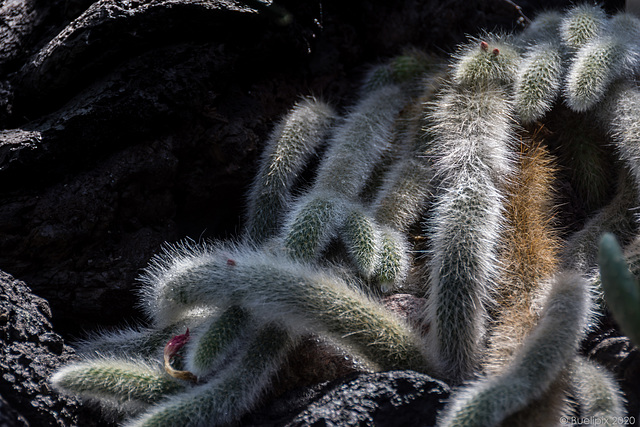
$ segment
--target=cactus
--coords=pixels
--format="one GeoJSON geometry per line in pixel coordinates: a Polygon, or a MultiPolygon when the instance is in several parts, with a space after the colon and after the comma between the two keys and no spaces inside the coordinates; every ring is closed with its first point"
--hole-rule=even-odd
{"type": "Polygon", "coordinates": [[[182,390],[186,386],[162,371],[159,364],[141,360],[127,360],[107,358],[96,358],[69,365],[56,372],[51,379],[52,385],[59,390],[71,390],[85,399],[105,403],[115,410],[130,413],[136,413],[148,408],[150,404],[156,403],[166,396],[182,390]]]}
{"type": "Polygon", "coordinates": [[[560,24],[560,34],[565,45],[574,52],[601,33],[607,19],[606,14],[601,7],[584,4],[575,6],[568,11],[560,24]]]}
{"type": "Polygon", "coordinates": [[[125,424],[128,427],[151,427],[185,425],[223,425],[233,420],[235,414],[254,405],[271,377],[293,342],[282,329],[274,325],[270,325],[261,329],[259,334],[241,354],[234,364],[227,367],[213,380],[205,384],[196,386],[186,392],[169,398],[149,411],[125,424]],[[282,341],[287,341],[287,345],[282,345],[282,341]]]}
{"type": "Polygon", "coordinates": [[[546,290],[548,281],[557,269],[560,244],[558,233],[552,226],[552,222],[554,195],[552,189],[556,171],[553,159],[538,139],[522,142],[516,175],[508,186],[505,210],[506,223],[503,240],[499,252],[500,264],[504,267],[498,281],[496,292],[493,321],[483,362],[485,373],[496,373],[501,371],[525,340],[527,336],[538,321],[541,308],[537,302],[546,290]]]}
{"type": "Polygon", "coordinates": [[[191,266],[174,263],[171,254],[165,255],[165,261],[158,261],[150,275],[159,295],[173,303],[189,305],[196,301],[221,304],[228,303],[240,304],[248,309],[257,317],[285,323],[292,331],[321,330],[338,340],[343,340],[374,362],[388,367],[399,366],[419,369],[427,363],[419,347],[420,338],[415,336],[408,326],[343,281],[340,277],[295,261],[242,247],[220,246],[195,250],[191,266]],[[230,258],[234,261],[231,266],[227,262],[230,258]]]}
{"type": "Polygon", "coordinates": [[[247,234],[258,243],[278,233],[282,225],[280,221],[284,210],[291,202],[290,190],[301,171],[321,143],[334,117],[334,113],[328,105],[314,99],[305,99],[296,105],[276,128],[267,143],[261,159],[259,170],[250,190],[247,220],[247,234]]]}
{"type": "Polygon", "coordinates": [[[610,30],[591,40],[579,49],[568,73],[567,80],[567,102],[572,109],[579,112],[588,110],[601,100],[613,81],[625,73],[633,74],[640,62],[637,56],[637,41],[640,34],[640,20],[627,14],[620,14],[610,19],[610,30]]]}
{"type": "Polygon", "coordinates": [[[607,304],[622,329],[636,345],[640,345],[640,286],[637,279],[630,272],[624,256],[614,236],[610,234],[604,234],[600,242],[599,260],[601,280],[607,304]]]}
{"type": "Polygon", "coordinates": [[[486,308],[497,278],[496,250],[502,224],[503,196],[500,188],[506,175],[512,174],[514,164],[510,146],[514,137],[508,116],[511,106],[502,87],[504,83],[513,80],[517,63],[516,53],[503,43],[490,44],[483,42],[466,48],[453,71],[455,86],[439,99],[431,118],[436,175],[444,188],[438,196],[428,231],[431,235],[434,255],[432,261],[430,275],[429,305],[423,318],[431,320],[430,343],[439,354],[445,371],[458,381],[469,378],[478,366],[482,339],[485,334],[486,308]]]}
{"type": "Polygon", "coordinates": [[[613,424],[624,416],[623,399],[621,391],[613,378],[612,374],[608,372],[602,367],[593,362],[582,357],[578,356],[575,359],[570,369],[570,374],[572,386],[572,390],[580,407],[582,415],[586,417],[592,417],[603,424],[613,424]]]}
{"type": "Polygon", "coordinates": [[[493,426],[525,407],[527,403],[542,397],[561,371],[569,365],[577,349],[590,315],[590,295],[587,282],[576,274],[566,274],[556,276],[539,323],[533,330],[525,343],[502,373],[467,385],[456,392],[439,421],[439,426],[493,426]]]}
{"type": "Polygon", "coordinates": [[[113,408],[130,426],[219,425],[234,422],[267,395],[273,376],[300,337],[313,333],[356,357],[369,369],[415,369],[458,387],[439,417],[439,425],[545,425],[556,422],[573,396],[582,416],[610,417],[620,415],[622,397],[612,376],[577,354],[581,340],[602,311],[599,287],[605,288],[607,305],[632,340],[640,322],[628,305],[638,304],[640,267],[635,210],[640,182],[638,113],[640,104],[637,86],[640,24],[626,13],[610,17],[598,6],[577,5],[562,13],[544,12],[520,35],[483,34],[460,47],[446,72],[431,55],[414,50],[371,69],[360,89],[360,98],[341,119],[323,102],[305,97],[274,127],[249,192],[245,233],[236,243],[187,241],[169,246],[152,260],[142,276],[141,305],[150,323],[146,326],[95,334],[78,346],[83,358],[62,369],[51,379],[55,388],[113,408]],[[427,299],[427,305],[408,321],[402,320],[380,303],[379,296],[401,290],[427,299]],[[553,219],[553,213],[564,209],[554,195],[575,194],[587,220],[553,219]],[[598,240],[604,231],[613,232],[627,246],[626,260],[608,235],[600,246],[600,275],[596,273],[598,240]],[[303,171],[316,174],[311,186],[301,186],[298,178],[303,171]],[[311,156],[321,155],[315,171],[311,156]],[[563,187],[562,175],[572,177],[563,187]],[[619,297],[622,288],[632,296],[619,297]]]}

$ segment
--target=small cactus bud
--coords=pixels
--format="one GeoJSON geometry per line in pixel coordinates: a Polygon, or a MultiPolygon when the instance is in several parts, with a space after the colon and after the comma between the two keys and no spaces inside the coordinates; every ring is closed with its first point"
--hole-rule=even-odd
{"type": "Polygon", "coordinates": [[[188,371],[175,370],[171,365],[171,360],[178,352],[190,339],[189,331],[188,327],[185,334],[183,334],[174,336],[166,345],[164,349],[164,367],[166,372],[171,376],[175,378],[196,383],[197,381],[197,377],[188,371]]]}

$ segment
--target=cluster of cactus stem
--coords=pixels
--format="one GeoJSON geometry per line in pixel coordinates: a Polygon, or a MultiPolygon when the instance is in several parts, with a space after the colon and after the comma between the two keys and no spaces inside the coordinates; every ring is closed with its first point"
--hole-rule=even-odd
{"type": "Polygon", "coordinates": [[[448,67],[439,58],[413,50],[369,71],[361,88],[360,100],[340,116],[325,102],[305,97],[273,129],[249,192],[245,232],[236,242],[180,243],[156,256],[142,277],[141,304],[149,317],[149,326],[97,334],[77,347],[84,359],[60,369],[51,380],[57,389],[103,405],[128,426],[222,425],[233,421],[256,406],[268,392],[273,376],[302,336],[312,334],[326,337],[374,370],[413,369],[450,383],[455,390],[438,419],[439,426],[556,425],[563,415],[614,417],[624,415],[623,397],[612,375],[579,353],[580,342],[607,309],[636,344],[640,343],[640,238],[635,237],[640,165],[640,89],[634,79],[640,72],[640,21],[624,12],[610,17],[599,6],[579,5],[563,12],[543,12],[521,34],[485,34],[461,47],[448,67]],[[582,224],[554,224],[563,172],[588,219],[582,224]],[[403,320],[380,302],[384,295],[408,292],[426,301],[418,319],[403,320]],[[613,169],[620,172],[617,180],[601,179],[613,169]],[[312,171],[316,176],[310,184],[300,181],[312,171]],[[314,171],[309,166],[317,155],[321,160],[314,171]]]}

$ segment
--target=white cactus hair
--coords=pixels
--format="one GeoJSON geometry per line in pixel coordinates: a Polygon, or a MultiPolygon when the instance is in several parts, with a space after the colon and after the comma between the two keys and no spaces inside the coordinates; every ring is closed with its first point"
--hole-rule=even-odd
{"type": "Polygon", "coordinates": [[[417,366],[426,363],[425,355],[419,349],[421,340],[408,326],[339,276],[305,263],[296,262],[287,257],[277,256],[245,246],[224,244],[194,250],[193,263],[189,266],[182,261],[177,265],[169,259],[165,259],[165,264],[156,263],[154,269],[155,287],[166,299],[174,301],[189,296],[178,303],[187,306],[197,301],[203,304],[218,304],[223,305],[239,303],[258,318],[264,321],[281,322],[294,334],[312,331],[320,331],[352,346],[375,361],[392,366],[395,359],[399,365],[410,364],[417,366]],[[353,315],[332,316],[347,306],[351,307],[353,315]],[[358,325],[361,332],[344,335],[349,328],[358,325]],[[370,333],[376,334],[375,345],[368,341],[370,333]]]}
{"type": "Polygon", "coordinates": [[[590,5],[585,3],[576,5],[569,9],[565,15],[560,27],[560,33],[564,44],[570,49],[574,51],[581,47],[590,40],[596,37],[602,30],[605,24],[607,17],[605,11],[599,6],[590,5]]]}
{"type": "Polygon", "coordinates": [[[515,82],[515,95],[514,99],[515,109],[524,122],[532,122],[541,118],[551,109],[556,98],[560,91],[564,71],[563,56],[559,40],[551,40],[533,46],[526,52],[515,82]]]}
{"type": "MultiPolygon", "coordinates": [[[[209,252],[207,243],[198,244],[190,238],[174,244],[165,244],[160,252],[153,257],[138,279],[141,285],[138,290],[141,308],[154,327],[165,327],[171,325],[182,317],[186,311],[201,309],[199,304],[186,305],[176,300],[168,300],[164,294],[172,279],[175,272],[182,272],[187,275],[194,270],[195,265],[205,262],[209,252]]],[[[198,280],[194,276],[193,281],[198,280]]]]}
{"type": "Polygon", "coordinates": [[[335,121],[335,113],[329,105],[314,98],[304,98],[296,104],[274,129],[266,145],[259,163],[259,169],[249,191],[248,202],[247,224],[248,236],[259,242],[276,234],[281,226],[279,221],[285,208],[291,201],[291,188],[299,174],[312,156],[323,142],[330,126],[335,121]]]}
{"type": "Polygon", "coordinates": [[[142,415],[127,422],[124,427],[148,427],[177,425],[200,426],[219,426],[227,424],[235,419],[236,414],[246,412],[254,407],[265,392],[282,360],[295,342],[277,325],[270,324],[263,327],[241,352],[240,357],[233,363],[227,366],[213,379],[201,385],[197,385],[185,393],[170,397],[142,415]]]}
{"type": "Polygon", "coordinates": [[[452,69],[452,84],[470,87],[480,87],[490,85],[511,85],[515,79],[520,58],[517,48],[512,43],[512,37],[508,35],[500,35],[487,33],[482,36],[470,38],[469,42],[460,46],[457,53],[453,56],[452,69]]]}
{"type": "Polygon", "coordinates": [[[341,125],[337,127],[330,139],[328,149],[324,161],[320,167],[312,191],[329,191],[343,195],[348,198],[353,198],[357,196],[375,165],[389,148],[392,140],[392,133],[395,121],[400,111],[408,99],[399,85],[386,85],[370,93],[349,112],[341,125]]]}
{"type": "Polygon", "coordinates": [[[50,381],[53,388],[62,393],[67,394],[72,392],[79,395],[86,401],[100,406],[103,410],[106,417],[114,420],[120,418],[124,414],[131,414],[140,413],[159,401],[166,395],[180,391],[185,385],[166,374],[157,360],[135,358],[129,357],[123,359],[121,354],[119,357],[103,356],[88,358],[65,366],[55,372],[50,381]]]}
{"type": "Polygon", "coordinates": [[[439,420],[440,426],[482,426],[497,425],[507,417],[522,409],[530,402],[543,396],[562,370],[569,366],[584,334],[592,312],[591,297],[587,281],[578,274],[566,272],[555,277],[549,294],[546,299],[539,323],[502,373],[470,383],[455,393],[439,420]]]}
{"type": "Polygon", "coordinates": [[[622,419],[625,415],[624,404],[625,400],[620,389],[615,380],[612,373],[608,372],[605,368],[592,361],[581,356],[577,356],[570,367],[571,389],[576,401],[580,406],[580,411],[582,416],[600,420],[604,425],[609,424],[615,424],[618,419],[622,419]]]}
{"type": "Polygon", "coordinates": [[[442,367],[457,381],[468,378],[477,367],[487,319],[487,310],[499,271],[496,254],[503,218],[503,191],[506,181],[515,169],[515,158],[511,148],[514,142],[514,124],[511,117],[511,104],[504,90],[498,84],[503,80],[497,79],[477,90],[472,86],[461,84],[445,89],[437,100],[428,118],[434,159],[435,176],[440,188],[427,228],[431,238],[431,255],[427,308],[423,316],[426,322],[432,322],[429,334],[430,345],[440,353],[440,358],[447,366],[442,367]]]}

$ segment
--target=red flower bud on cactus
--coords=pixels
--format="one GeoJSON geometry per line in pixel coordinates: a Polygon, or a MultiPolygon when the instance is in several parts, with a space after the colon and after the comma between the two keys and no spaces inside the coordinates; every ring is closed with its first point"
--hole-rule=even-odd
{"type": "Polygon", "coordinates": [[[175,370],[171,365],[171,360],[177,353],[190,339],[189,330],[187,327],[185,334],[177,335],[171,338],[164,348],[164,367],[166,372],[173,377],[176,378],[194,383],[198,382],[195,375],[188,371],[175,370]]]}
{"type": "Polygon", "coordinates": [[[189,341],[190,337],[188,327],[185,334],[177,335],[171,338],[171,339],[165,346],[164,351],[164,355],[165,359],[170,359],[175,356],[178,351],[189,341]]]}

